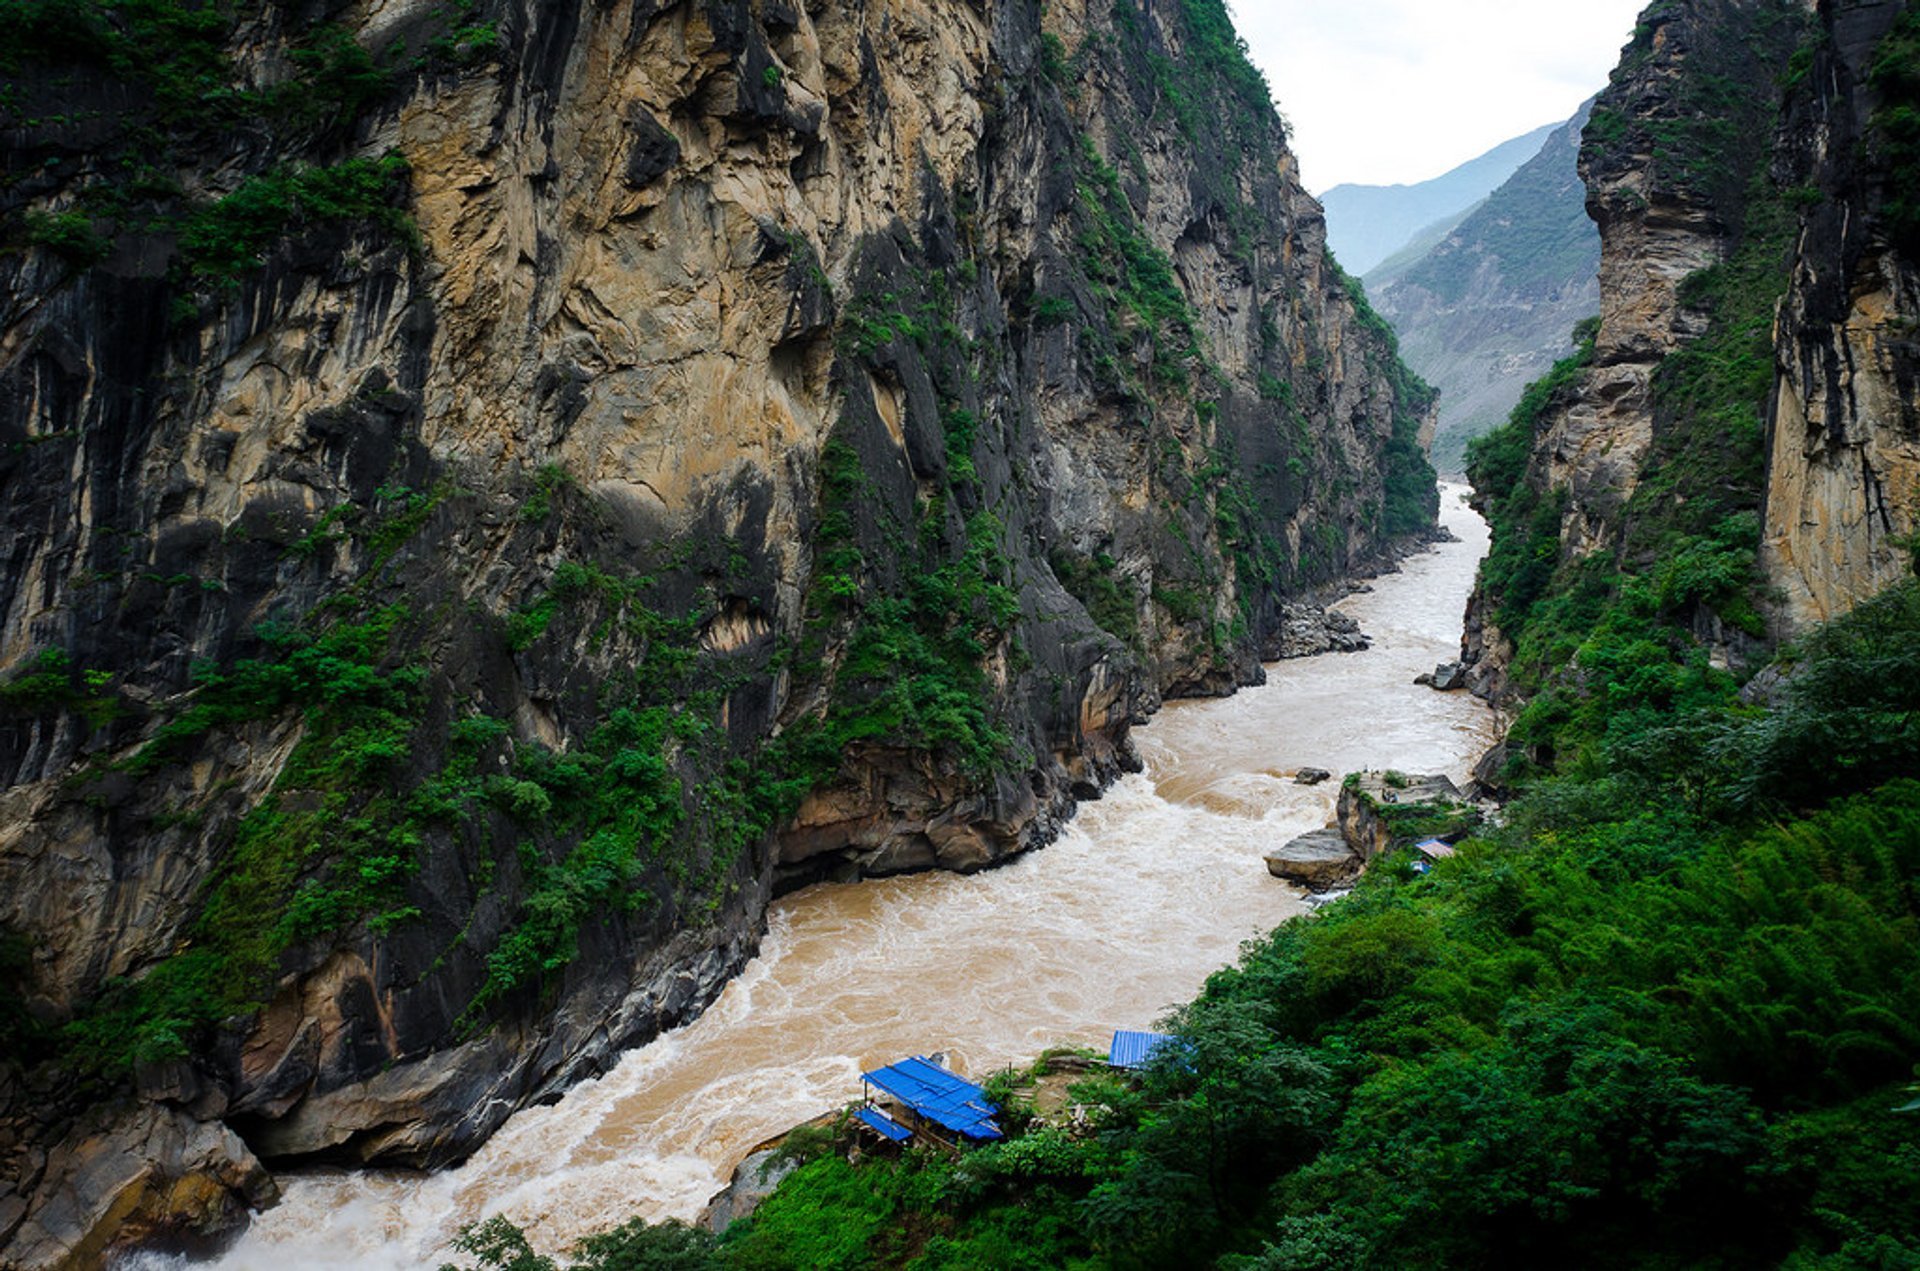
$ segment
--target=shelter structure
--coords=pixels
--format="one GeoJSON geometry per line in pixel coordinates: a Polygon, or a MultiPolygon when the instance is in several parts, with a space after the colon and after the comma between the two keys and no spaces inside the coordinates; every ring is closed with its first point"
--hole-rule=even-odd
{"type": "MultiPolygon", "coordinates": [[[[983,1089],[925,1057],[913,1057],[861,1074],[868,1105],[881,1119],[904,1129],[873,1106],[875,1090],[890,1099],[918,1133],[949,1146],[993,1141],[1005,1137],[993,1119],[999,1110],[988,1100],[983,1089]]],[[[898,1142],[904,1141],[875,1126],[875,1130],[898,1142]]],[[[863,1122],[874,1125],[865,1115],[858,1114],[863,1122]]]]}
{"type": "Polygon", "coordinates": [[[1145,1066],[1159,1048],[1175,1040],[1171,1035],[1149,1032],[1118,1030],[1114,1033],[1110,1048],[1108,1062],[1111,1067],[1124,1070],[1136,1070],[1145,1066]]]}
{"type": "Polygon", "coordinates": [[[1414,844],[1414,849],[1418,856],[1413,865],[1414,873],[1425,874],[1431,870],[1433,862],[1456,855],[1456,849],[1445,841],[1437,838],[1431,838],[1414,844]]]}

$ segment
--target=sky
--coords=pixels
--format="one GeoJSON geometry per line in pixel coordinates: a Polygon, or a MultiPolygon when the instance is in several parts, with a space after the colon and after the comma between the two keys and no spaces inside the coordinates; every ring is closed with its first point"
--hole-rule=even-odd
{"type": "Polygon", "coordinates": [[[1229,0],[1236,23],[1293,128],[1293,143],[1307,188],[1318,193],[1340,183],[1396,184],[1424,181],[1540,125],[1564,120],[1605,83],[1646,0],[1229,0]]]}

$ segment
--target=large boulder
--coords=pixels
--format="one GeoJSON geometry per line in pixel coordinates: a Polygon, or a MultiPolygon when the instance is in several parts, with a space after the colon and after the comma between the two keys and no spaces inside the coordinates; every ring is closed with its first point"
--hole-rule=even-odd
{"type": "Polygon", "coordinates": [[[1280,660],[1318,655],[1330,652],[1357,652],[1370,648],[1370,642],[1355,619],[1343,613],[1310,603],[1296,602],[1283,605],[1279,622],[1263,643],[1261,651],[1263,660],[1280,660]]]}
{"type": "Polygon", "coordinates": [[[6,1266],[29,1270],[99,1266],[109,1261],[112,1251],[163,1240],[193,1246],[244,1225],[248,1211],[271,1204],[279,1198],[274,1180],[235,1132],[216,1122],[204,1122],[177,1108],[151,1102],[65,1140],[48,1155],[43,1176],[8,1247],[6,1266]]]}
{"type": "Polygon", "coordinates": [[[776,1147],[765,1147],[747,1156],[735,1169],[727,1187],[713,1197],[699,1219],[699,1225],[717,1234],[722,1233],[734,1222],[749,1217],[758,1207],[799,1164],[795,1158],[780,1155],[776,1147]]]}
{"type": "Polygon", "coordinates": [[[1340,830],[1329,828],[1300,835],[1286,844],[1267,853],[1265,859],[1270,873],[1277,878],[1304,886],[1315,892],[1322,892],[1350,879],[1359,872],[1362,863],[1340,830]]]}

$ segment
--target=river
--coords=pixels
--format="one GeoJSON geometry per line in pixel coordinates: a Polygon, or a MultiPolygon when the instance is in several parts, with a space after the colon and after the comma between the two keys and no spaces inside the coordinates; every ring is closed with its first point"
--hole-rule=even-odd
{"type": "Polygon", "coordinates": [[[464,1166],[428,1175],[380,1171],[299,1173],[283,1176],[284,1201],[262,1215],[216,1266],[232,1271],[436,1267],[462,1223],[505,1212],[548,1250],[632,1216],[694,1218],[747,1149],[786,1127],[859,1096],[859,1071],[910,1054],[944,1051],[959,1070],[977,1076],[1060,1043],[1104,1046],[1113,1028],[1146,1028],[1234,957],[1241,942],[1302,911],[1301,894],[1266,874],[1264,849],[1329,822],[1338,782],[1305,788],[1290,779],[1297,767],[1388,768],[1463,776],[1495,737],[1496,721],[1478,700],[1412,685],[1413,676],[1457,655],[1464,604],[1487,530],[1453,486],[1443,487],[1443,520],[1458,536],[1340,603],[1375,641],[1373,649],[1270,665],[1268,684],[1225,700],[1172,703],[1135,735],[1146,766],[1086,806],[1054,845],[972,878],[941,874],[809,888],[775,904],[760,954],[698,1020],[626,1055],[606,1077],[580,1084],[556,1105],[519,1112],[464,1166]]]}

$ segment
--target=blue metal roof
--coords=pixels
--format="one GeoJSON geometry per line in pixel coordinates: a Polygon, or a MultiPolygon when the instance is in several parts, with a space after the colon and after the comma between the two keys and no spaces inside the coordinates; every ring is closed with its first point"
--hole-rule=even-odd
{"type": "Polygon", "coordinates": [[[1110,1066],[1125,1069],[1136,1069],[1145,1065],[1159,1047],[1174,1040],[1170,1035],[1156,1033],[1118,1030],[1114,1033],[1109,1055],[1110,1066]]]}
{"type": "Polygon", "coordinates": [[[920,1116],[970,1139],[993,1140],[1004,1136],[992,1119],[998,1109],[987,1102],[984,1090],[924,1058],[916,1056],[864,1074],[862,1079],[896,1098],[920,1116]]]}
{"type": "Polygon", "coordinates": [[[856,1118],[882,1136],[895,1143],[901,1143],[911,1138],[911,1131],[896,1122],[877,1109],[869,1107],[862,1107],[855,1112],[856,1118]]]}

